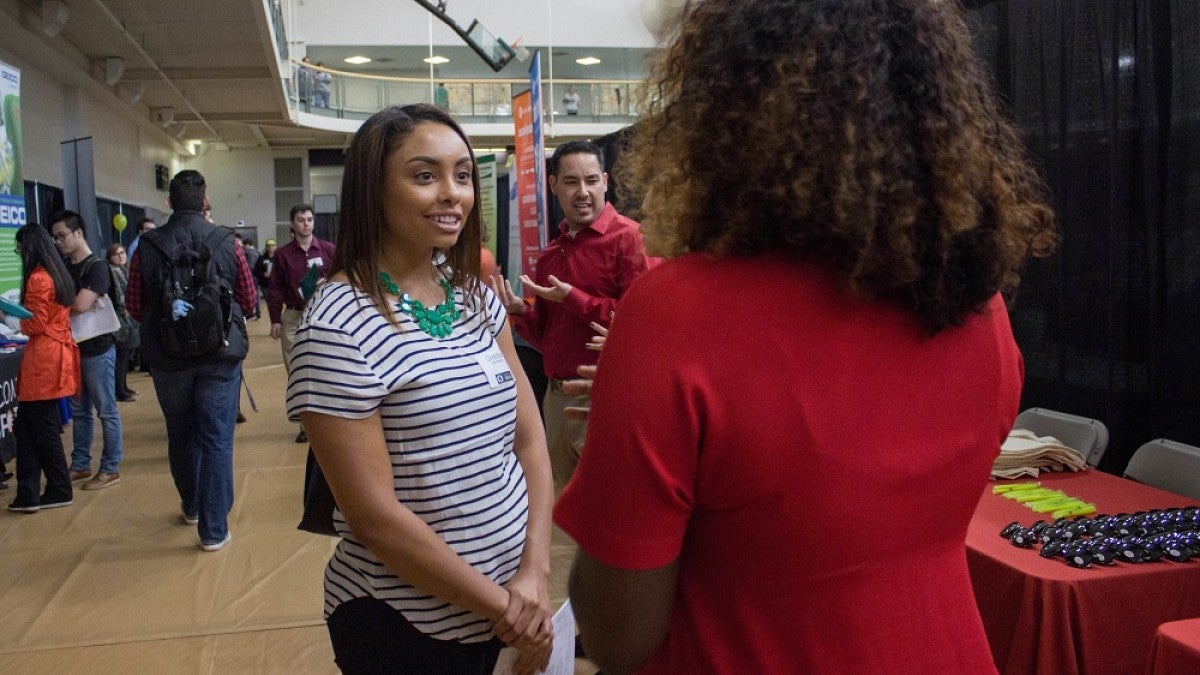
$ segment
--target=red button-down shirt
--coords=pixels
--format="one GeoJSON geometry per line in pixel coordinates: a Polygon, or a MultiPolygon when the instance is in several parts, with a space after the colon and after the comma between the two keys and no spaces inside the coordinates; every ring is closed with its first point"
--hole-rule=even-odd
{"type": "Polygon", "coordinates": [[[511,316],[513,325],[522,337],[542,351],[545,373],[550,379],[568,379],[577,377],[577,366],[596,364],[599,353],[586,347],[595,331],[588,324],[595,322],[607,327],[620,299],[630,285],[648,266],[638,223],[617,213],[611,204],[606,204],[598,218],[572,236],[565,221],[559,225],[560,234],[540,253],[533,276],[536,285],[551,286],[548,277],[552,275],[573,286],[572,290],[561,303],[539,299],[522,314],[511,316]]]}
{"type": "MultiPolygon", "coordinates": [[[[245,316],[252,314],[257,304],[257,297],[254,285],[254,281],[240,245],[235,245],[234,250],[236,262],[236,279],[234,287],[234,299],[242,309],[245,316]]],[[[142,291],[142,276],[140,272],[140,246],[129,264],[129,279],[125,297],[125,307],[133,318],[140,321],[142,317],[143,302],[142,291]]]]}
{"type": "Polygon", "coordinates": [[[271,324],[281,323],[281,314],[284,306],[296,309],[302,308],[307,301],[300,296],[299,286],[310,265],[318,265],[321,278],[327,278],[332,268],[335,250],[334,244],[314,236],[307,251],[293,241],[277,249],[268,283],[268,307],[271,324]]]}

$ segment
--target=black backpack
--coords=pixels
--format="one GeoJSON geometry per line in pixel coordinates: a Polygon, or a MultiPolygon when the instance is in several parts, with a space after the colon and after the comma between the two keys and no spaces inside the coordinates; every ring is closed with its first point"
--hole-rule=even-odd
{"type": "Polygon", "coordinates": [[[155,285],[159,290],[159,322],[160,346],[165,355],[178,359],[192,359],[218,356],[228,344],[227,337],[233,321],[232,305],[233,293],[229,283],[220,274],[212,253],[232,232],[222,228],[215,228],[197,247],[193,241],[183,241],[169,254],[150,232],[142,238],[155,248],[164,259],[155,285]],[[186,316],[174,319],[173,306],[178,299],[193,305],[186,316]]]}

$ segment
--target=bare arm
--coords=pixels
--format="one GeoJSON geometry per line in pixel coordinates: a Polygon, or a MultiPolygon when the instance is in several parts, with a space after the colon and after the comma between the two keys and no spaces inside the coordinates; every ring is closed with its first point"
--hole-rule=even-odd
{"type": "Polygon", "coordinates": [[[99,295],[93,290],[86,288],[81,288],[77,293],[71,309],[73,313],[83,313],[91,310],[99,295]]]}
{"type": "Polygon", "coordinates": [[[510,594],[503,625],[497,625],[497,634],[504,640],[511,643],[521,638],[534,649],[533,644],[544,646],[544,657],[537,665],[543,669],[550,656],[549,647],[553,636],[551,622],[552,611],[548,593],[550,566],[551,513],[553,501],[553,484],[544,431],[534,396],[518,358],[509,328],[505,324],[496,340],[516,381],[517,397],[517,419],[515,432],[514,451],[525,475],[529,502],[529,514],[521,563],[517,572],[505,586],[510,594]]]}
{"type": "Polygon", "coordinates": [[[301,413],[314,452],[329,483],[338,505],[356,539],[369,549],[394,573],[416,587],[458,607],[478,613],[494,623],[501,621],[509,603],[508,592],[476,570],[458,555],[427,524],[397,501],[394,491],[392,468],[384,437],[380,415],[377,410],[371,417],[355,420],[310,412],[301,413]]]}
{"type": "Polygon", "coordinates": [[[605,673],[629,673],[640,667],[652,656],[667,634],[675,594],[678,566],[677,561],[653,570],[626,570],[610,567],[596,560],[580,549],[573,564],[569,581],[569,593],[586,654],[605,673]]]}

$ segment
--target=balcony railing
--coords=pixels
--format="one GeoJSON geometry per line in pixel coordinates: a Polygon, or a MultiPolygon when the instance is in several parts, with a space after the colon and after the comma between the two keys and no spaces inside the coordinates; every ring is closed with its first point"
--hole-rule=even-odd
{"type": "MultiPolygon", "coordinates": [[[[363,120],[383,107],[423,102],[441,105],[458,118],[479,123],[512,121],[512,97],[529,89],[528,79],[500,79],[474,80],[395,77],[350,73],[291,61],[290,103],[298,111],[340,119],[363,120]]],[[[631,95],[636,95],[643,82],[636,80],[559,80],[553,82],[554,105],[545,107],[554,111],[556,123],[584,122],[631,123],[635,120],[631,95]],[[573,87],[580,98],[577,114],[568,114],[562,98],[569,87],[573,87]]],[[[543,80],[543,101],[549,102],[551,83],[543,80]]]]}

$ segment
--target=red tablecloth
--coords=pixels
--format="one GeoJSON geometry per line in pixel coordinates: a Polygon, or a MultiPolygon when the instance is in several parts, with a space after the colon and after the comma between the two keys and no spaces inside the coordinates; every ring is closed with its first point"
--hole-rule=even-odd
{"type": "MultiPolygon", "coordinates": [[[[992,484],[985,490],[967,533],[967,554],[976,598],[999,672],[1014,675],[1046,674],[1063,675],[1144,674],[1156,628],[1164,622],[1200,616],[1200,561],[1176,563],[1164,561],[1075,570],[1060,559],[1044,559],[1034,550],[1016,548],[998,532],[1014,519],[1028,526],[1041,517],[1020,503],[992,494],[992,484]]],[[[1095,504],[1099,512],[1109,514],[1196,505],[1193,500],[1095,470],[1080,473],[1042,474],[1042,485],[1095,504]]]]}
{"type": "Polygon", "coordinates": [[[1194,675],[1200,672],[1200,618],[1170,622],[1161,625],[1157,630],[1150,656],[1151,660],[1147,672],[1151,675],[1194,675]]]}

